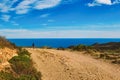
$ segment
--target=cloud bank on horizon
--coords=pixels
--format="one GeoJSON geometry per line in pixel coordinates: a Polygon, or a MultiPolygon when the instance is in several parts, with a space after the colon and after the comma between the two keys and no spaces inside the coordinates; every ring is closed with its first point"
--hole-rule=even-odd
{"type": "Polygon", "coordinates": [[[28,37],[35,37],[35,35],[37,35],[36,37],[61,37],[97,37],[94,33],[98,34],[99,37],[120,37],[119,35],[115,35],[117,33],[118,33],[120,29],[120,25],[119,23],[120,19],[119,14],[120,16],[120,10],[117,9],[120,8],[120,0],[86,0],[88,1],[82,0],[0,0],[0,34],[6,36],[10,38],[14,38],[19,36],[16,35],[21,35],[18,37],[27,37],[28,32],[31,36],[28,37]],[[111,34],[109,35],[103,35],[103,32],[107,32],[111,34]],[[89,34],[87,34],[91,29],[91,35],[87,36],[89,34]],[[71,35],[68,33],[73,32],[74,35],[71,35]],[[85,34],[87,35],[79,35],[77,34],[82,34],[80,33],[85,34]],[[20,34],[20,32],[24,32],[24,34],[20,34]],[[63,34],[67,31],[66,35],[63,34]],[[55,31],[59,32],[57,33],[53,32],[55,31]],[[116,33],[113,32],[116,31],[116,33]],[[26,34],[26,36],[23,35],[26,34]],[[45,32],[43,31],[46,30],[45,32]],[[64,32],[61,31],[63,30],[64,32]],[[99,35],[100,34],[101,32],[101,35],[99,35]],[[42,36],[39,35],[41,34],[42,36]],[[57,35],[52,35],[55,34],[57,35]],[[114,35],[110,35],[113,34],[114,34],[114,35]]]}

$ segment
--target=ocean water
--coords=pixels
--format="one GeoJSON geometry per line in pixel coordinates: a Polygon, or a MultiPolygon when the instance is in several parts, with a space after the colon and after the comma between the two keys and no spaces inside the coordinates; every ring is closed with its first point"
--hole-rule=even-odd
{"type": "Polygon", "coordinates": [[[11,42],[14,43],[18,46],[25,47],[31,47],[32,45],[32,43],[34,43],[36,47],[49,46],[55,48],[61,47],[65,47],[65,48],[72,45],[84,44],[85,45],[91,45],[95,43],[100,43],[115,42],[120,42],[120,38],[82,38],[72,39],[68,38],[64,39],[65,38],[61,39],[63,38],[59,39],[47,39],[43,38],[45,39],[7,39],[11,42]]]}

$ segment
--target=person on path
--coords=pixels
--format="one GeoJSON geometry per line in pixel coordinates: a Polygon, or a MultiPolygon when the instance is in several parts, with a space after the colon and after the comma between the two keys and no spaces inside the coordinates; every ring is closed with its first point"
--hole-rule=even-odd
{"type": "Polygon", "coordinates": [[[33,42],[32,46],[34,50],[35,47],[35,44],[33,42]]]}

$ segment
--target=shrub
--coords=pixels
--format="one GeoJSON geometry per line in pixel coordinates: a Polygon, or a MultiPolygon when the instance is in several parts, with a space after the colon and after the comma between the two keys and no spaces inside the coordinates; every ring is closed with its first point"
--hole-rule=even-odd
{"type": "Polygon", "coordinates": [[[1,71],[0,74],[0,80],[41,80],[40,77],[36,76],[39,75],[41,74],[31,75],[22,75],[18,77],[13,76],[13,74],[7,72],[1,71]]]}
{"type": "Polygon", "coordinates": [[[62,47],[58,47],[60,48],[57,48],[57,50],[64,50],[66,49],[62,47]]]}
{"type": "Polygon", "coordinates": [[[52,49],[52,47],[47,46],[43,46],[40,48],[47,49],[52,49]]]}
{"type": "Polygon", "coordinates": [[[72,45],[68,47],[70,49],[74,49],[75,47],[76,46],[72,45]]]}
{"type": "Polygon", "coordinates": [[[36,72],[38,71],[33,67],[33,63],[31,59],[30,58],[30,54],[27,50],[23,49],[22,49],[18,52],[18,56],[16,56],[9,60],[9,61],[11,64],[12,69],[19,75],[20,75],[20,77],[16,79],[19,80],[41,80],[41,76],[40,72],[36,72]]]}
{"type": "Polygon", "coordinates": [[[9,61],[12,65],[11,66],[14,71],[19,74],[27,72],[26,69],[27,71],[29,67],[30,69],[30,65],[32,65],[29,57],[25,56],[16,56],[14,57],[9,61]]]}
{"type": "Polygon", "coordinates": [[[87,46],[80,44],[81,45],[74,46],[70,46],[70,48],[72,48],[74,50],[81,51],[82,50],[86,50],[87,48],[87,46]]]}
{"type": "Polygon", "coordinates": [[[1,71],[0,74],[0,80],[15,80],[15,77],[10,73],[6,73],[8,72],[1,71]]]}
{"type": "Polygon", "coordinates": [[[40,79],[33,75],[22,75],[18,78],[15,79],[17,80],[40,80],[40,79]]]}
{"type": "Polygon", "coordinates": [[[27,50],[23,49],[20,48],[18,52],[18,55],[21,56],[29,56],[30,58],[30,54],[27,50]]]}

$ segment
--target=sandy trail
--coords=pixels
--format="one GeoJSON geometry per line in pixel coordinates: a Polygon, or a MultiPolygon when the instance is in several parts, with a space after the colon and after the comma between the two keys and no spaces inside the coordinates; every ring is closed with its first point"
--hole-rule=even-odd
{"type": "Polygon", "coordinates": [[[77,53],[79,52],[74,52],[64,51],[49,49],[33,49],[27,48],[27,49],[31,54],[32,52],[31,56],[34,62],[35,62],[35,66],[39,72],[40,71],[42,74],[42,80],[120,80],[120,67],[107,63],[97,60],[85,55],[79,54],[77,53]]]}

